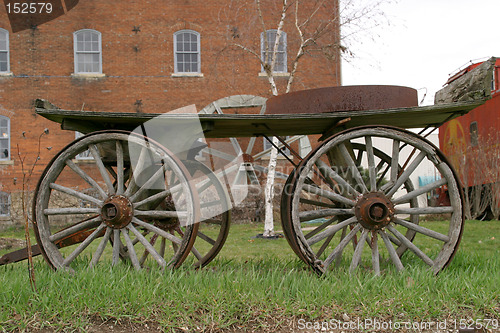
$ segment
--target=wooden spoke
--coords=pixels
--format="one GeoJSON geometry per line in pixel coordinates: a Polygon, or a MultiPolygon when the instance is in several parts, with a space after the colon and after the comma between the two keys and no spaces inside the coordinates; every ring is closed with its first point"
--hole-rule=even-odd
{"type": "Polygon", "coordinates": [[[316,165],[320,171],[323,175],[323,176],[328,177],[333,180],[341,186],[345,188],[347,191],[347,193],[351,193],[355,196],[357,196],[361,194],[354,188],[345,180],[333,170],[325,163],[319,159],[316,161],[316,165]]]}
{"type": "MultiPolygon", "coordinates": [[[[141,266],[141,268],[144,264],[144,263],[149,255],[149,251],[145,250],[139,262],[141,266]]],[[[156,242],[159,237],[157,234],[154,234],[151,238],[149,242],[151,245],[153,248],[156,242]]],[[[138,242],[139,242],[139,239],[138,238],[134,239],[138,242]]],[[[160,254],[159,254],[162,258],[164,256],[160,254]]],[[[143,235],[144,237],[144,232],[143,235]]]]}
{"type": "Polygon", "coordinates": [[[299,202],[304,204],[308,204],[320,207],[334,208],[337,207],[333,204],[327,203],[314,200],[307,199],[303,198],[301,198],[300,197],[299,202]]]}
{"type": "Polygon", "coordinates": [[[128,183],[126,186],[125,193],[124,191],[124,196],[129,197],[139,188],[137,184],[136,185],[135,177],[136,177],[134,173],[133,172],[129,172],[128,183]]]}
{"type": "Polygon", "coordinates": [[[318,187],[306,184],[305,183],[302,189],[310,193],[315,194],[320,196],[331,200],[337,202],[353,207],[356,203],[355,201],[330,191],[322,189],[318,187]]]}
{"type": "Polygon", "coordinates": [[[162,237],[161,239],[159,255],[163,258],[165,257],[166,241],[166,239],[162,237]]]}
{"type": "Polygon", "coordinates": [[[137,217],[156,219],[173,218],[185,218],[189,215],[187,211],[171,211],[151,210],[145,211],[139,210],[135,210],[134,212],[137,217]]]}
{"type": "Polygon", "coordinates": [[[356,181],[357,185],[359,186],[363,193],[369,192],[365,184],[359,171],[358,167],[353,160],[345,144],[340,144],[339,146],[341,154],[348,165],[351,169],[353,176],[356,181]]]}
{"type": "MultiPolygon", "coordinates": [[[[347,226],[343,228],[342,227],[342,232],[340,237],[340,241],[341,243],[343,239],[344,240],[347,235],[348,226],[347,228],[347,226]]],[[[337,256],[337,258],[335,260],[335,265],[338,266],[341,264],[341,260],[342,258],[341,256],[337,256]]]]}
{"type": "Polygon", "coordinates": [[[398,140],[393,140],[392,155],[391,161],[391,165],[390,182],[393,184],[397,181],[399,169],[399,161],[400,145],[400,141],[398,140]]]}
{"type": "Polygon", "coordinates": [[[106,199],[109,195],[98,185],[96,181],[89,176],[80,168],[74,163],[71,160],[67,159],[69,160],[65,161],[66,165],[85,181],[90,185],[100,194],[102,199],[106,199]]]}
{"type": "Polygon", "coordinates": [[[198,260],[202,260],[203,258],[203,257],[199,251],[193,246],[191,250],[191,251],[198,260]]]}
{"type": "Polygon", "coordinates": [[[361,260],[361,257],[362,251],[368,235],[368,229],[363,229],[360,239],[359,239],[354,252],[349,271],[352,273],[358,266],[361,260]]]}
{"type": "Polygon", "coordinates": [[[116,229],[114,229],[113,232],[113,246],[112,259],[112,263],[113,265],[117,265],[120,259],[121,240],[120,239],[120,230],[116,229]]]}
{"type": "Polygon", "coordinates": [[[207,242],[211,245],[215,245],[216,243],[216,241],[205,234],[203,232],[199,231],[198,233],[198,237],[207,242]]]}
{"type": "Polygon", "coordinates": [[[433,190],[446,184],[446,179],[442,178],[430,184],[429,184],[419,188],[393,200],[392,201],[395,205],[407,202],[412,199],[417,197],[418,196],[432,191],[433,190]]]}
{"type": "Polygon", "coordinates": [[[118,140],[116,142],[116,146],[117,168],[117,173],[116,177],[117,185],[117,189],[116,194],[120,195],[124,193],[125,186],[124,165],[124,156],[122,142],[118,140]]]}
{"type": "Polygon", "coordinates": [[[426,228],[416,224],[414,224],[408,221],[400,219],[395,219],[395,222],[405,227],[427,236],[444,242],[448,242],[450,240],[449,236],[440,233],[426,228]]]}
{"type": "Polygon", "coordinates": [[[139,241],[146,249],[163,269],[166,267],[166,263],[162,256],[161,257],[158,253],[146,238],[131,224],[127,225],[127,229],[133,232],[136,237],[139,241]]]}
{"type": "Polygon", "coordinates": [[[141,268],[138,258],[131,240],[129,235],[126,229],[121,229],[121,232],[125,240],[125,243],[127,247],[129,257],[131,261],[133,266],[136,270],[140,270],[141,268]]]}
{"type": "Polygon", "coordinates": [[[105,166],[104,165],[98,150],[96,146],[95,145],[91,145],[90,144],[89,149],[100,172],[102,177],[106,184],[108,189],[108,193],[111,195],[115,194],[113,183],[105,166]]]}
{"type": "Polygon", "coordinates": [[[432,259],[431,259],[416,246],[409,240],[396,229],[392,226],[390,224],[387,228],[406,246],[428,265],[432,267],[434,263],[432,259]]]}
{"type": "Polygon", "coordinates": [[[324,267],[329,267],[335,258],[342,253],[344,249],[348,244],[354,237],[358,231],[362,229],[361,225],[357,224],[349,233],[337,246],[329,256],[328,256],[324,262],[324,267]]]}
{"type": "Polygon", "coordinates": [[[347,226],[356,222],[357,222],[357,218],[354,216],[335,225],[316,235],[307,240],[307,244],[310,246],[315,244],[320,241],[330,236],[330,235],[335,233],[339,230],[347,226]]]}
{"type": "Polygon", "coordinates": [[[305,239],[308,239],[315,235],[330,225],[335,221],[337,220],[337,217],[335,217],[331,219],[322,224],[307,234],[305,235],[305,239]]]}
{"type": "Polygon", "coordinates": [[[70,215],[89,214],[99,214],[100,210],[97,208],[48,208],[43,211],[45,215],[70,215]]]}
{"type": "Polygon", "coordinates": [[[147,198],[138,202],[133,203],[134,208],[138,208],[144,205],[160,200],[164,199],[168,196],[171,195],[171,191],[169,190],[165,190],[163,191],[158,193],[150,196],[147,198]]]}
{"type": "Polygon", "coordinates": [[[380,257],[378,247],[378,239],[377,232],[372,232],[371,242],[370,243],[372,258],[372,266],[374,270],[375,275],[380,275],[380,263],[379,259],[380,257]]]}
{"type": "Polygon", "coordinates": [[[176,244],[182,244],[182,240],[175,236],[163,230],[156,227],[155,226],[145,222],[134,217],[132,221],[134,223],[143,227],[148,230],[161,236],[176,244]]]}
{"type": "Polygon", "coordinates": [[[68,194],[76,198],[89,202],[96,204],[96,205],[101,206],[103,201],[86,194],[77,191],[67,187],[53,183],[52,182],[49,186],[50,188],[58,191],[64,193],[68,194]]]}
{"type": "Polygon", "coordinates": [[[395,184],[391,189],[386,195],[390,198],[399,188],[401,186],[408,180],[411,175],[420,164],[422,161],[426,156],[426,152],[421,151],[419,154],[415,159],[407,168],[403,173],[397,180],[395,184]]]}
{"type": "Polygon", "coordinates": [[[130,201],[133,202],[145,191],[151,188],[152,185],[162,176],[164,176],[164,168],[160,167],[143,185],[139,187],[139,188],[134,194],[130,196],[130,201]]]}
{"type": "Polygon", "coordinates": [[[135,179],[143,170],[148,150],[147,147],[142,147],[139,156],[135,165],[132,172],[130,173],[130,177],[129,184],[124,194],[125,196],[130,197],[136,189],[137,187],[136,181],[135,179]]]}
{"type": "Polygon", "coordinates": [[[398,271],[404,270],[404,267],[390,240],[385,231],[381,230],[379,233],[381,236],[389,253],[391,259],[393,263],[398,271]]]}
{"type": "Polygon", "coordinates": [[[105,164],[105,167],[106,169],[113,178],[115,182],[113,185],[114,186],[116,185],[117,175],[115,171],[111,165],[107,164],[105,164]]]}
{"type": "Polygon", "coordinates": [[[354,209],[350,208],[351,209],[334,208],[336,209],[321,209],[309,211],[304,211],[299,213],[299,218],[301,222],[310,221],[319,218],[331,216],[346,215],[354,215],[354,209]]]}
{"type": "MultiPolygon", "coordinates": [[[[377,177],[375,163],[373,147],[372,140],[371,136],[367,136],[366,138],[365,136],[366,146],[366,150],[368,162],[369,177],[370,189],[372,191],[376,191],[377,189],[377,177]]],[[[355,165],[360,165],[360,163],[359,163],[355,165]]]]}
{"type": "Polygon", "coordinates": [[[103,238],[102,239],[92,257],[92,259],[90,265],[89,265],[91,268],[96,266],[101,257],[108,242],[110,238],[112,232],[112,228],[107,228],[103,238]]]}
{"type": "Polygon", "coordinates": [[[101,224],[102,218],[99,216],[93,218],[79,222],[72,226],[64,229],[53,234],[49,238],[50,242],[55,242],[72,235],[78,232],[94,228],[101,224]]]}
{"type": "Polygon", "coordinates": [[[217,206],[221,205],[221,202],[218,200],[213,200],[215,201],[205,202],[204,202],[200,204],[200,208],[207,208],[215,206],[217,206]]]}
{"type": "Polygon", "coordinates": [[[430,207],[412,208],[396,207],[395,212],[397,214],[408,214],[412,215],[431,214],[441,214],[452,213],[454,210],[454,208],[450,206],[443,206],[439,207],[430,207]]]}
{"type": "Polygon", "coordinates": [[[206,152],[207,154],[215,156],[223,159],[227,161],[233,161],[236,157],[236,156],[223,152],[222,151],[207,147],[203,149],[203,152],[206,152]]]}
{"type": "Polygon", "coordinates": [[[67,266],[86,248],[87,248],[90,243],[98,237],[100,233],[106,226],[105,224],[101,224],[98,228],[83,241],[70,255],[65,258],[63,262],[63,266],[67,266]]]}
{"type": "Polygon", "coordinates": [[[213,185],[212,181],[211,179],[207,179],[201,182],[196,185],[196,188],[199,194],[201,194],[204,192],[213,185]]]}
{"type": "Polygon", "coordinates": [[[325,241],[320,248],[317,253],[316,252],[317,257],[321,257],[324,252],[327,248],[331,242],[331,241],[335,235],[336,234],[331,234],[325,241]]]}
{"type": "Polygon", "coordinates": [[[395,245],[399,247],[402,246],[402,243],[395,237],[391,234],[387,234],[388,239],[389,237],[390,242],[391,242],[395,245]]]}

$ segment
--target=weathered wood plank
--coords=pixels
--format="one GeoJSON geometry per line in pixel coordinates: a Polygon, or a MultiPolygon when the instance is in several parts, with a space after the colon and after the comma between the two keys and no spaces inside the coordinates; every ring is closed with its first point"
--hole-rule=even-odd
{"type": "Polygon", "coordinates": [[[460,102],[470,101],[485,98],[487,99],[491,97],[491,85],[496,58],[491,58],[469,72],[464,73],[460,72],[456,74],[456,76],[461,75],[436,93],[434,103],[438,104],[460,102]]]}

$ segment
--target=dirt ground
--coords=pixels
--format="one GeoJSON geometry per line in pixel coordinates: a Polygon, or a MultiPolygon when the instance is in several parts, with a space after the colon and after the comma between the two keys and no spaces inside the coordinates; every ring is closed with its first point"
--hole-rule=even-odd
{"type": "Polygon", "coordinates": [[[17,239],[9,238],[0,238],[0,250],[5,250],[16,249],[24,247],[25,241],[17,239]]]}
{"type": "MultiPolygon", "coordinates": [[[[213,329],[200,329],[180,328],[172,330],[168,330],[168,332],[183,333],[199,332],[206,333],[238,333],[242,332],[253,333],[355,333],[368,332],[387,333],[391,332],[398,333],[493,333],[499,333],[500,330],[474,329],[443,329],[419,330],[409,329],[389,330],[351,329],[344,330],[338,329],[302,329],[297,325],[297,321],[282,321],[279,323],[272,322],[254,328],[250,326],[239,326],[227,329],[211,328],[213,329]]],[[[81,331],[84,332],[95,333],[99,332],[108,333],[130,333],[128,332],[139,333],[164,332],[158,323],[151,322],[147,323],[137,323],[122,321],[118,323],[114,321],[102,322],[96,321],[81,331]]],[[[28,332],[43,333],[48,333],[57,332],[57,330],[51,329],[42,329],[28,332]]],[[[70,329],[68,331],[75,331],[70,329]]]]}

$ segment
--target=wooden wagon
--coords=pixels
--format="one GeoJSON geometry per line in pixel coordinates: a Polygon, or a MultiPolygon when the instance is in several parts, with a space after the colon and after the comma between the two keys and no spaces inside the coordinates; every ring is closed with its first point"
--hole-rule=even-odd
{"type": "Polygon", "coordinates": [[[33,201],[34,228],[41,253],[54,269],[73,269],[82,265],[94,266],[107,259],[114,265],[124,260],[138,269],[158,265],[161,269],[179,267],[192,252],[191,262],[196,268],[208,264],[219,252],[228,234],[233,193],[226,188],[227,172],[214,172],[210,160],[201,163],[194,157],[205,147],[197,142],[201,135],[208,139],[221,138],[321,134],[321,141],[304,159],[297,156],[294,170],[287,179],[281,198],[281,222],[285,236],[295,253],[319,274],[337,266],[347,265],[351,270],[367,265],[377,274],[391,266],[399,270],[422,261],[437,273],[449,263],[457,250],[464,224],[462,186],[453,168],[438,148],[421,136],[405,129],[436,127],[481,105],[487,96],[474,100],[421,107],[401,105],[408,88],[391,87],[396,106],[374,110],[367,92],[375,92],[382,102],[387,100],[382,87],[338,87],[303,91],[269,99],[265,114],[141,114],[60,110],[43,101],[37,103],[36,114],[61,124],[62,128],[86,133],[56,154],[41,176],[33,201]],[[416,187],[410,179],[422,162],[426,162],[436,179],[423,187],[416,187]],[[435,207],[420,204],[417,197],[435,195],[437,190],[447,193],[448,203],[435,207]],[[332,100],[338,93],[351,95],[349,106],[332,100]],[[444,228],[442,223],[422,223],[429,214],[447,221],[444,228]],[[146,124],[156,119],[154,130],[160,130],[159,141],[146,124]],[[90,164],[75,159],[83,154],[93,156],[90,164]],[[61,230],[61,220],[70,224],[61,230]]]}

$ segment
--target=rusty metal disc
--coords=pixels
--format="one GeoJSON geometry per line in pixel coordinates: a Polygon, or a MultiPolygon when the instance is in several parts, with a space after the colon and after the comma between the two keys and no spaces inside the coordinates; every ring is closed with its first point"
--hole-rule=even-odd
{"type": "Polygon", "coordinates": [[[329,87],[297,91],[282,95],[273,97],[267,100],[266,114],[319,113],[326,113],[340,111],[373,110],[418,106],[418,98],[417,91],[412,88],[401,86],[379,85],[358,85],[354,86],[349,86],[329,87]]]}

